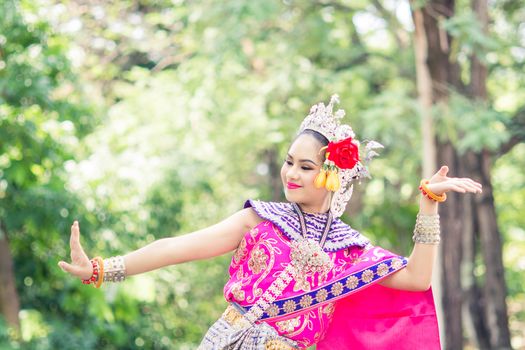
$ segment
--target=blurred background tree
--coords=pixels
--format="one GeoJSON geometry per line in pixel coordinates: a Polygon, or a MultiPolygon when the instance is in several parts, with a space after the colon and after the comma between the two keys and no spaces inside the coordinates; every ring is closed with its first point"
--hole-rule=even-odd
{"type": "MultiPolygon", "coordinates": [[[[413,13],[436,2],[376,1],[222,1],[145,0],[105,1],[4,0],[0,6],[0,224],[1,311],[10,327],[0,328],[0,344],[7,348],[63,349],[96,348],[193,349],[225,306],[221,291],[226,279],[229,256],[172,267],[128,279],[124,284],[93,290],[64,275],[55,264],[68,255],[69,224],[79,218],[83,242],[90,255],[110,256],[132,250],[161,237],[183,234],[215,222],[241,208],[245,198],[283,200],[278,173],[287,146],[309,106],[337,92],[359,139],[379,139],[386,147],[371,170],[375,177],[358,188],[344,219],[377,243],[404,255],[410,253],[412,228],[417,208],[417,184],[422,172],[424,138],[420,128],[423,113],[430,110],[437,134],[459,154],[491,152],[489,182],[492,186],[499,230],[503,238],[502,254],[508,293],[507,301],[511,341],[515,348],[525,346],[524,235],[525,219],[519,213],[524,207],[525,129],[521,121],[525,91],[523,64],[525,58],[522,1],[496,1],[490,9],[488,23],[477,18],[469,3],[456,2],[453,12],[436,16],[448,59],[456,64],[455,78],[468,83],[474,57],[486,68],[486,103],[476,102],[468,91],[442,86],[449,99],[422,109],[418,99],[413,13]]],[[[472,323],[457,318],[461,347],[474,348],[488,344],[472,328],[472,323]]],[[[486,280],[486,262],[476,253],[463,280],[486,280]]],[[[456,162],[450,165],[454,175],[472,174],[456,162]]],[[[475,213],[462,215],[475,219],[475,213]]]]}

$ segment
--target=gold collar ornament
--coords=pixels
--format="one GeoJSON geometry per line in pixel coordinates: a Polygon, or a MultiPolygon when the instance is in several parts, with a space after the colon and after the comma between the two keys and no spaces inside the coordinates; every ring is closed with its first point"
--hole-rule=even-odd
{"type": "Polygon", "coordinates": [[[299,219],[301,227],[302,239],[291,241],[291,250],[290,255],[291,261],[295,269],[296,274],[312,274],[317,273],[326,274],[333,268],[333,262],[328,254],[323,249],[324,244],[333,221],[333,216],[331,212],[328,212],[328,215],[322,235],[319,242],[307,236],[307,230],[303,213],[300,208],[296,203],[291,203],[299,219]]]}

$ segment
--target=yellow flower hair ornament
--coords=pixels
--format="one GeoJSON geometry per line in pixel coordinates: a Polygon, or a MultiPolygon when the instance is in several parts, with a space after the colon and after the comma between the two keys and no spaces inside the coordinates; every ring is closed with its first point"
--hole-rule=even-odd
{"type": "MultiPolygon", "coordinates": [[[[320,172],[316,177],[314,181],[315,188],[325,188],[329,191],[336,192],[340,187],[340,182],[338,174],[338,168],[333,161],[329,160],[329,152],[327,152],[325,161],[322,166],[320,172]]],[[[321,148],[320,152],[327,148],[329,146],[324,146],[326,147],[321,148]]]]}

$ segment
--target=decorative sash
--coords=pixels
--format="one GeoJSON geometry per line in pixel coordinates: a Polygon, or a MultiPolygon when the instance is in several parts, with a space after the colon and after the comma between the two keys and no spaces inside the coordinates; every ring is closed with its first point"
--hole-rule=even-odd
{"type": "Polygon", "coordinates": [[[405,267],[408,262],[406,258],[397,255],[375,263],[341,278],[333,280],[322,287],[303,294],[288,298],[276,300],[292,279],[293,270],[290,264],[272,284],[264,294],[260,297],[256,303],[248,307],[244,307],[248,315],[253,314],[259,316],[257,319],[266,320],[290,315],[326,304],[340,299],[357,292],[377,282],[400,269],[405,267]],[[266,294],[273,294],[272,302],[264,298],[266,294]]]}

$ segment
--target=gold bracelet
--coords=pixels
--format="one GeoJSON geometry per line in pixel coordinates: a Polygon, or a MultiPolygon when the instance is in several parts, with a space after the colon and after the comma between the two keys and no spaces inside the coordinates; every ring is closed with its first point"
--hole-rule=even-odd
{"type": "Polygon", "coordinates": [[[104,282],[121,282],[125,280],[126,276],[126,271],[124,259],[122,256],[118,256],[104,259],[104,282]]]}
{"type": "Polygon", "coordinates": [[[414,243],[427,244],[440,244],[440,232],[439,215],[437,214],[427,215],[418,213],[414,230],[414,234],[412,238],[414,243]]]}
{"type": "Polygon", "coordinates": [[[440,195],[438,195],[429,190],[429,189],[426,184],[430,184],[428,180],[422,179],[424,180],[421,180],[419,188],[423,194],[424,195],[433,200],[437,202],[444,202],[447,198],[446,193],[444,193],[440,195]]]}

